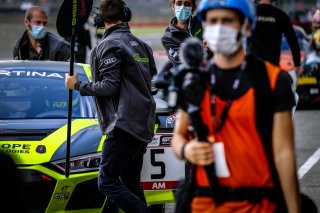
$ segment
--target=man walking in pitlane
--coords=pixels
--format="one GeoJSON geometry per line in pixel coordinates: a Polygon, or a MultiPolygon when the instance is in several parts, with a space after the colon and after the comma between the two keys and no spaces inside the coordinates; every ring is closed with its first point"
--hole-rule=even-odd
{"type": "Polygon", "coordinates": [[[66,75],[66,88],[79,90],[81,95],[90,96],[94,96],[97,111],[100,125],[102,132],[107,135],[102,152],[102,160],[99,172],[98,185],[101,192],[108,197],[108,200],[124,211],[130,213],[142,213],[149,212],[140,180],[140,176],[143,160],[143,155],[146,150],[147,144],[152,140],[154,133],[155,111],[155,102],[152,95],[151,88],[151,79],[157,72],[151,48],[145,43],[131,34],[128,24],[131,18],[131,11],[122,0],[102,0],[99,6],[99,13],[95,20],[97,26],[103,26],[106,30],[101,42],[92,50],[91,57],[91,64],[93,83],[79,81],[77,75],[72,76],[66,75]]]}
{"type": "Polygon", "coordinates": [[[300,54],[300,49],[298,41],[292,24],[287,14],[283,11],[272,4],[276,0],[255,0],[256,4],[257,4],[256,9],[256,26],[248,40],[248,49],[249,53],[254,54],[259,57],[270,62],[275,65],[279,66],[280,59],[281,47],[282,36],[284,35],[287,40],[291,50],[295,68],[296,73],[299,75],[303,72],[303,68],[301,67],[300,54]]]}

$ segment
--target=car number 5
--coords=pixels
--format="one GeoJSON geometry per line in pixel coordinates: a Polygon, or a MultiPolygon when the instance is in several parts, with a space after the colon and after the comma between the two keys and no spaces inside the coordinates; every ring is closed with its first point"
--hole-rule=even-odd
{"type": "Polygon", "coordinates": [[[163,156],[164,152],[164,149],[152,149],[150,150],[151,160],[151,165],[154,167],[160,167],[160,173],[156,174],[151,174],[151,179],[163,179],[166,175],[166,167],[165,163],[161,161],[157,161],[156,159],[156,155],[162,154],[163,156]]]}

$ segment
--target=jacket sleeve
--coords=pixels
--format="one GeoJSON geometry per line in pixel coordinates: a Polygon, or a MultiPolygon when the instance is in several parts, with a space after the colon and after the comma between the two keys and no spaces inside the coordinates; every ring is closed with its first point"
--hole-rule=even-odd
{"type": "Polygon", "coordinates": [[[157,69],[156,64],[154,58],[152,49],[147,45],[146,46],[148,47],[146,47],[148,51],[149,59],[150,63],[149,61],[150,70],[151,78],[157,75],[157,69]]]}
{"type": "Polygon", "coordinates": [[[15,60],[19,60],[20,59],[19,54],[19,44],[17,40],[13,47],[13,59],[15,60]]]}
{"type": "Polygon", "coordinates": [[[165,34],[162,38],[161,40],[162,44],[166,51],[167,55],[169,59],[173,64],[175,66],[179,65],[180,63],[179,58],[179,54],[180,44],[177,43],[167,35],[165,34]]]}
{"type": "Polygon", "coordinates": [[[94,82],[82,82],[80,86],[80,94],[86,96],[99,96],[112,97],[118,94],[120,86],[121,77],[120,73],[122,61],[121,52],[121,46],[114,42],[109,40],[105,42],[105,45],[101,45],[91,54],[97,54],[93,57],[95,61],[91,64],[96,67],[94,67],[96,76],[94,82]]]}
{"type": "Polygon", "coordinates": [[[283,24],[282,26],[284,30],[284,34],[287,40],[291,50],[294,63],[295,67],[297,67],[301,65],[300,47],[299,46],[298,40],[292,25],[289,18],[286,14],[284,14],[282,20],[283,20],[283,24]]]}
{"type": "Polygon", "coordinates": [[[70,45],[66,42],[60,42],[58,46],[57,47],[55,57],[55,61],[70,61],[70,45]]]}

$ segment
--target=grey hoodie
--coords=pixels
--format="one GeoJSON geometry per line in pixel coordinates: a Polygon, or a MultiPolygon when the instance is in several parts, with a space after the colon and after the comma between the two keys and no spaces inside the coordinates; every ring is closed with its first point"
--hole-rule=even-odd
{"type": "Polygon", "coordinates": [[[170,22],[168,27],[167,27],[163,36],[161,39],[162,44],[165,49],[169,59],[173,64],[173,66],[176,66],[180,64],[179,56],[179,52],[180,46],[184,41],[186,39],[190,37],[196,37],[202,40],[202,26],[201,24],[196,17],[191,17],[189,21],[189,25],[188,29],[181,29],[176,26],[177,20],[177,18],[173,18],[170,22]]]}

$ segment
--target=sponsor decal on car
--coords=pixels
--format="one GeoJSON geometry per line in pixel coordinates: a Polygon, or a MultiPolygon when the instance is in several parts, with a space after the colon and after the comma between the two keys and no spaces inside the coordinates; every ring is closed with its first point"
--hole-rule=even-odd
{"type": "Polygon", "coordinates": [[[40,154],[42,154],[46,153],[46,147],[43,145],[38,145],[36,149],[36,152],[40,154]]]}
{"type": "Polygon", "coordinates": [[[28,154],[30,153],[30,149],[31,145],[29,144],[7,144],[5,143],[0,145],[0,152],[5,153],[15,153],[28,154]]]}
{"type": "Polygon", "coordinates": [[[142,183],[143,185],[144,190],[161,190],[176,189],[178,182],[179,181],[164,181],[162,182],[144,182],[142,183]]]}
{"type": "Polygon", "coordinates": [[[158,134],[154,135],[153,139],[152,140],[148,145],[148,147],[153,146],[159,146],[160,142],[160,135],[156,135],[158,134]]]}
{"type": "Polygon", "coordinates": [[[173,136],[161,136],[160,141],[160,146],[170,146],[171,144],[170,145],[172,137],[173,136]]]}
{"type": "Polygon", "coordinates": [[[61,192],[55,193],[54,197],[57,199],[65,199],[65,200],[69,198],[70,197],[70,193],[66,190],[71,187],[67,185],[61,187],[61,192]]]}
{"type": "Polygon", "coordinates": [[[54,78],[59,78],[64,79],[64,76],[63,76],[58,73],[47,72],[43,71],[44,72],[36,71],[26,71],[16,70],[12,71],[8,70],[0,70],[0,78],[1,76],[10,77],[37,77],[54,78]]]}
{"type": "Polygon", "coordinates": [[[176,119],[176,114],[171,114],[173,115],[168,116],[166,120],[166,128],[174,127],[174,126],[176,119]]]}
{"type": "Polygon", "coordinates": [[[57,199],[65,199],[65,200],[69,198],[70,194],[69,192],[59,192],[61,193],[57,193],[53,196],[57,199]]]}

